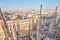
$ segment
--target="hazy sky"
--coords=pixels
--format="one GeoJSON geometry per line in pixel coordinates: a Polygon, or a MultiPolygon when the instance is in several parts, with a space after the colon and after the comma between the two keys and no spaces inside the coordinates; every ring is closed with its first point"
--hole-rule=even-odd
{"type": "Polygon", "coordinates": [[[27,9],[38,9],[41,4],[45,7],[48,8],[54,8],[56,6],[60,7],[60,0],[0,0],[0,5],[2,9],[6,10],[10,10],[13,9],[11,10],[20,9],[18,10],[27,9]]]}

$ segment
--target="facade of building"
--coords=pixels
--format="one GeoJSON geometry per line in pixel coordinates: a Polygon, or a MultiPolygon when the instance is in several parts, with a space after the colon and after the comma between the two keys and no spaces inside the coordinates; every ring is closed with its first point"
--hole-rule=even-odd
{"type": "MultiPolygon", "coordinates": [[[[15,40],[17,39],[17,35],[16,32],[18,32],[19,33],[21,37],[28,35],[29,31],[29,28],[32,27],[32,19],[20,19],[22,20],[17,20],[7,21],[7,24],[9,28],[10,32],[14,39],[15,40]]],[[[5,38],[4,31],[3,31],[1,23],[2,23],[0,19],[0,28],[1,26],[0,30],[1,28],[0,32],[1,36],[0,37],[1,40],[4,39],[5,38]],[[3,36],[2,37],[2,35],[3,35],[3,36]],[[3,39],[1,39],[1,38],[2,38],[3,39]]]]}

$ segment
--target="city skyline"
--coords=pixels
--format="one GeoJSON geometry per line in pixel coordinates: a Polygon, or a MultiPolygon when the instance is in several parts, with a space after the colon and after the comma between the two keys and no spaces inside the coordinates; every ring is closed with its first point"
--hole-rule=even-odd
{"type": "Polygon", "coordinates": [[[60,0],[0,0],[0,40],[60,40],[60,0]]]}
{"type": "Polygon", "coordinates": [[[60,4],[60,0],[0,0],[0,5],[3,10],[28,10],[35,9],[39,9],[39,7],[42,3],[43,7],[43,9],[54,9],[57,5],[59,8],[58,10],[60,10],[60,4]]]}

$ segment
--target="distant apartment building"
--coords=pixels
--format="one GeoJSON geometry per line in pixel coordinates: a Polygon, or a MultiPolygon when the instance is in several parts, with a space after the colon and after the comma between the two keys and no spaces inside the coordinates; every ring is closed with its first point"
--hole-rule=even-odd
{"type": "MultiPolygon", "coordinates": [[[[29,28],[32,27],[32,19],[23,19],[19,20],[15,20],[7,21],[7,24],[11,33],[11,35],[13,35],[14,40],[18,39],[17,38],[16,32],[18,31],[18,33],[19,33],[21,37],[28,35],[29,31],[29,28]]],[[[4,32],[2,28],[3,26],[1,24],[2,23],[0,19],[0,27],[1,27],[0,30],[1,28],[0,32],[1,34],[0,39],[4,39],[5,37],[4,32]]]]}

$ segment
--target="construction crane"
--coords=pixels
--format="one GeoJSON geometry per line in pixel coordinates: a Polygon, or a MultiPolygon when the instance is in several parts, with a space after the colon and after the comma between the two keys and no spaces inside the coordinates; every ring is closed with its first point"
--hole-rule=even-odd
{"type": "Polygon", "coordinates": [[[4,40],[9,40],[9,38],[12,40],[14,40],[10,32],[9,33],[9,29],[5,19],[3,13],[1,11],[1,7],[0,9],[0,16],[3,21],[4,25],[2,28],[3,28],[5,35],[6,39],[4,40]]]}

